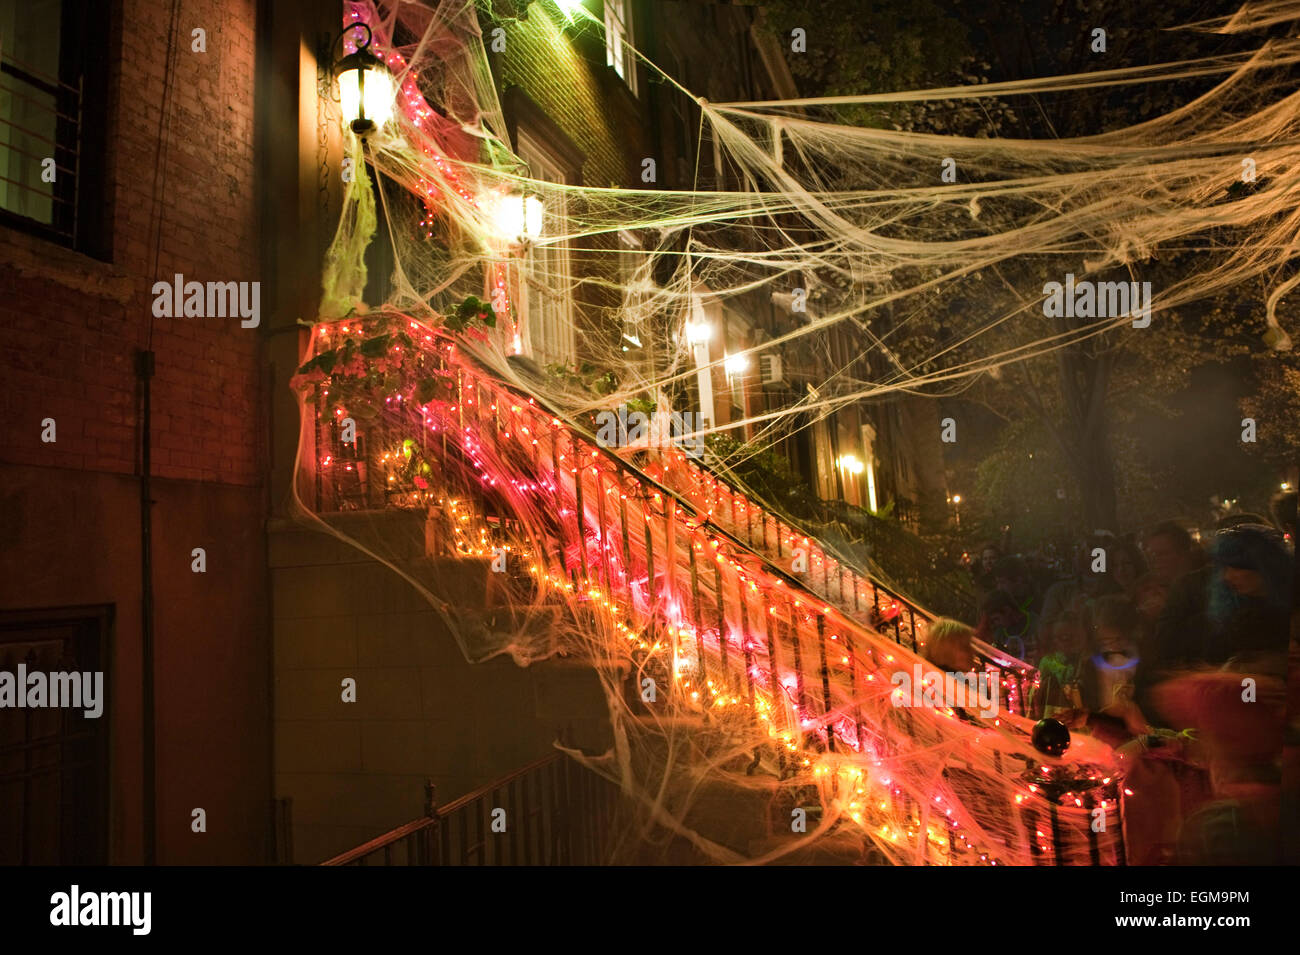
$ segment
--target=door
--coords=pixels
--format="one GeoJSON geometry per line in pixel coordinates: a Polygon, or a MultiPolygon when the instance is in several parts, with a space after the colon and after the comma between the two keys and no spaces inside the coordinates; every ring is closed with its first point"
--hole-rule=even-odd
{"type": "Polygon", "coordinates": [[[0,671],[12,674],[15,682],[19,673],[102,674],[98,718],[85,715],[85,706],[49,706],[53,701],[47,694],[44,706],[0,706],[0,865],[103,865],[108,863],[108,797],[109,681],[108,665],[112,607],[104,606],[30,611],[0,612],[0,671]]]}

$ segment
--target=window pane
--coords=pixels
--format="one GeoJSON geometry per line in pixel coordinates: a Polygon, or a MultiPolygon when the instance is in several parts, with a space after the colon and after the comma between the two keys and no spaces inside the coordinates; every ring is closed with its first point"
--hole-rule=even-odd
{"type": "MultiPolygon", "coordinates": [[[[0,0],[0,208],[45,224],[53,224],[55,183],[42,181],[42,160],[57,157],[64,166],[64,157],[56,155],[57,131],[57,98],[62,5],[60,0],[0,0]]],[[[71,170],[60,169],[58,175],[72,175],[71,170]]]]}
{"type": "MultiPolygon", "coordinates": [[[[542,365],[570,363],[574,357],[574,344],[569,253],[566,243],[548,243],[546,239],[555,237],[565,226],[566,205],[562,194],[547,196],[541,241],[531,247],[525,255],[521,270],[523,279],[523,305],[532,355],[542,365]]],[[[566,179],[562,169],[533,141],[520,131],[518,138],[518,153],[528,164],[533,178],[550,182],[565,183],[566,179]]]]}
{"type": "Polygon", "coordinates": [[[607,62],[635,93],[635,84],[632,72],[632,57],[625,47],[631,40],[625,4],[619,0],[608,0],[605,4],[605,19],[607,62]]]}

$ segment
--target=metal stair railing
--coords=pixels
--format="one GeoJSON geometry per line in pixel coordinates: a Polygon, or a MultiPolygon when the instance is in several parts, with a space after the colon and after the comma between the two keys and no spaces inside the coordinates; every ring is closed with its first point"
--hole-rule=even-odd
{"type": "Polygon", "coordinates": [[[436,806],[436,786],[427,782],[425,815],[319,864],[324,866],[419,865],[440,866],[526,865],[597,865],[605,862],[609,825],[617,795],[617,787],[560,753],[552,754],[442,806],[436,806]]]}
{"type": "MultiPolygon", "coordinates": [[[[577,598],[582,615],[598,615],[629,644],[622,650],[638,660],[637,650],[664,644],[672,651],[665,695],[703,713],[739,705],[793,752],[820,736],[819,750],[855,749],[863,745],[865,727],[853,702],[866,667],[881,668],[871,648],[881,637],[919,653],[931,613],[864,574],[675,449],[664,449],[643,467],[605,447],[588,430],[567,420],[536,398],[521,394],[465,353],[450,337],[404,317],[421,341],[423,367],[454,381],[452,398],[424,406],[420,436],[436,420],[445,461],[459,460],[480,498],[488,498],[497,479],[529,484],[543,499],[553,523],[533,545],[533,572],[539,589],[557,588],[577,598]],[[782,564],[796,546],[806,550],[807,572],[798,576],[782,564]],[[485,461],[489,456],[509,473],[487,473],[485,461]]],[[[981,642],[976,648],[981,661],[1003,668],[1003,708],[1022,712],[1033,669],[981,642]]],[[[1054,844],[1089,839],[1092,858],[1101,857],[1097,836],[1077,819],[1066,840],[1055,807],[1043,807],[1043,824],[1052,826],[1054,844]]],[[[348,321],[360,336],[373,317],[348,321]]],[[[953,843],[953,855],[973,850],[953,843]]]]}

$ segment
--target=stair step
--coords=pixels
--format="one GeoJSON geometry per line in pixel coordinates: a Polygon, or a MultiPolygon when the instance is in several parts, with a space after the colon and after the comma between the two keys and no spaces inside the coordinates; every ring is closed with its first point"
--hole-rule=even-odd
{"type": "MultiPolygon", "coordinates": [[[[472,498],[456,539],[530,541],[515,556],[536,551],[535,562],[571,578],[576,556],[584,569],[602,553],[635,594],[617,611],[638,628],[655,633],[692,615],[703,645],[740,619],[752,628],[760,612],[775,616],[762,630],[754,665],[782,683],[791,664],[812,692],[834,679],[837,694],[856,695],[843,670],[826,666],[818,681],[816,647],[827,647],[818,607],[839,604],[841,613],[826,612],[845,633],[875,632],[867,639],[874,648],[878,635],[914,646],[927,613],[901,596],[870,559],[863,574],[848,575],[857,553],[845,534],[805,531],[732,489],[728,480],[696,465],[651,453],[626,455],[617,475],[588,432],[569,428],[539,400],[526,399],[482,366],[441,353],[442,338],[419,348],[456,375],[466,408],[429,405],[438,427],[467,432],[467,441],[444,461],[448,487],[456,483],[455,471],[483,467],[473,451],[476,442],[499,451],[500,476],[537,495],[525,514],[514,513],[518,500],[471,479],[463,493],[472,498]],[[793,572],[794,546],[806,549],[807,569],[793,572]],[[781,595],[758,594],[759,584],[778,589],[781,595]],[[875,620],[877,607],[897,621],[875,620]],[[722,552],[709,556],[708,543],[722,552]]],[[[746,858],[789,847],[782,864],[864,864],[872,842],[852,825],[815,839],[789,832],[791,808],[818,804],[817,792],[803,788],[806,777],[789,778],[790,767],[810,764],[801,752],[792,760],[780,745],[764,746],[754,776],[746,776],[749,759],[733,749],[760,717],[735,706],[703,711],[679,696],[671,659],[636,657],[661,688],[658,703],[641,703],[635,668],[617,688],[630,708],[633,775],[652,792],[663,778],[667,812],[686,814],[686,825],[746,858]]],[[[471,660],[506,652],[522,663],[548,658],[559,684],[594,664],[583,653],[557,657],[575,632],[594,636],[590,604],[556,601],[539,612],[532,606],[530,581],[491,571],[491,558],[432,556],[446,550],[449,523],[426,520],[424,512],[395,510],[329,514],[332,525],[387,560],[443,603],[471,660]]],[[[750,661],[729,655],[727,665],[709,671],[737,683],[750,661]]],[[[700,856],[660,830],[661,850],[674,858],[700,856]]],[[[760,684],[750,691],[784,713],[782,689],[760,684]]],[[[600,650],[624,659],[630,649],[616,633],[607,633],[613,644],[600,650]]],[[[877,537],[894,531],[874,521],[865,523],[877,537]]],[[[602,576],[594,569],[580,585],[589,587],[602,576]]],[[[362,592],[370,585],[358,575],[353,588],[362,592]]],[[[905,754],[909,741],[901,730],[898,743],[905,754]]]]}

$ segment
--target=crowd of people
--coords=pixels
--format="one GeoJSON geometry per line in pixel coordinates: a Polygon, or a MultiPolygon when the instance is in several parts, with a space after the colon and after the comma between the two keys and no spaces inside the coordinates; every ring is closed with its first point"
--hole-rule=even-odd
{"type": "Polygon", "coordinates": [[[980,604],[973,628],[954,621],[936,621],[926,653],[934,663],[954,669],[970,660],[974,637],[1036,667],[1040,677],[1027,698],[1028,715],[1058,719],[1074,731],[1092,734],[1115,746],[1135,794],[1125,809],[1130,864],[1238,864],[1295,861],[1297,723],[1287,724],[1288,689],[1295,721],[1297,681],[1300,665],[1300,617],[1295,610],[1296,495],[1293,490],[1274,499],[1270,517],[1235,513],[1203,533],[1171,520],[1126,539],[1100,532],[1079,543],[1068,561],[1054,553],[1014,554],[991,542],[972,554],[971,571],[980,604]]]}

